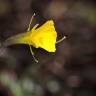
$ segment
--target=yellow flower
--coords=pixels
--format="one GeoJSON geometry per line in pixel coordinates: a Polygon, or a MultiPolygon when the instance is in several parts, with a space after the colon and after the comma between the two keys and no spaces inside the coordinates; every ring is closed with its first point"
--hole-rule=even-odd
{"type": "Polygon", "coordinates": [[[5,41],[3,44],[3,46],[9,46],[15,44],[25,44],[29,45],[31,54],[32,54],[34,60],[38,63],[38,60],[35,58],[34,53],[31,47],[31,45],[36,48],[40,48],[39,47],[44,49],[49,52],[55,52],[56,50],[55,44],[59,43],[65,39],[66,38],[65,36],[56,42],[57,36],[57,32],[55,30],[54,24],[53,20],[49,20],[44,24],[42,26],[38,27],[39,24],[36,24],[30,31],[30,26],[32,22],[35,15],[35,12],[31,18],[28,29],[27,28],[27,32],[23,33],[10,37],[6,40],[5,41]]]}
{"type": "Polygon", "coordinates": [[[31,31],[19,34],[20,35],[16,35],[9,38],[5,41],[5,45],[20,44],[26,44],[34,46],[35,48],[39,48],[39,47],[44,49],[49,52],[55,52],[56,50],[55,44],[56,44],[57,33],[56,33],[53,20],[50,20],[48,21],[44,24],[42,26],[38,27],[39,24],[37,24],[33,27],[31,31]]]}

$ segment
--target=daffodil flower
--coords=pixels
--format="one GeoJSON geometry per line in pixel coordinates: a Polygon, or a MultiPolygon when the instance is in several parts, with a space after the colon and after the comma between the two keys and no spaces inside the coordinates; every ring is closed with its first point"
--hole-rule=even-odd
{"type": "MultiPolygon", "coordinates": [[[[55,52],[56,50],[56,46],[55,46],[57,37],[57,33],[54,26],[54,22],[53,20],[49,20],[42,25],[43,26],[38,27],[39,24],[36,24],[30,31],[30,26],[34,16],[32,16],[29,26],[27,32],[21,33],[17,35],[10,37],[6,40],[5,41],[3,44],[6,46],[9,46],[15,44],[26,44],[31,46],[31,45],[36,48],[42,48],[47,51],[50,52],[55,52]]],[[[31,52],[34,57],[34,54],[31,47],[30,48],[31,52]]],[[[65,35],[62,40],[58,41],[57,42],[61,42],[64,38],[65,40],[65,35]]]]}

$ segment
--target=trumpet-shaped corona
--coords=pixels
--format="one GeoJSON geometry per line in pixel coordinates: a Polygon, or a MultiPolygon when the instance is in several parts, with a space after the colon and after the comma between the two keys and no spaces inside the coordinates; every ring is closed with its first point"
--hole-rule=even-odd
{"type": "Polygon", "coordinates": [[[36,29],[33,28],[32,31],[31,29],[32,33],[30,39],[33,38],[32,40],[33,44],[34,47],[39,48],[39,47],[44,49],[49,52],[55,52],[56,50],[55,46],[56,42],[57,34],[55,30],[53,21],[51,20],[49,21],[48,21],[43,25],[40,27],[36,29]]]}

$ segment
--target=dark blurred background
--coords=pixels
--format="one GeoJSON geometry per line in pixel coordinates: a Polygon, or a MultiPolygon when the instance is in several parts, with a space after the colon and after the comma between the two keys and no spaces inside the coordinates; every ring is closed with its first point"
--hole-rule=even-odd
{"type": "Polygon", "coordinates": [[[96,53],[96,42],[95,44],[96,38],[96,1],[94,0],[0,0],[0,96],[96,96],[96,53]],[[49,53],[42,49],[37,49],[33,48],[36,57],[39,61],[38,65],[33,59],[29,49],[29,46],[25,45],[17,45],[6,47],[2,47],[1,44],[5,40],[9,37],[19,33],[26,32],[30,19],[35,11],[36,15],[32,24],[32,28],[36,23],[42,24],[48,20],[53,19],[55,23],[56,30],[58,35],[57,40],[63,37],[64,36],[66,36],[66,39],[60,43],[56,45],[57,49],[55,53],[49,53]]]}

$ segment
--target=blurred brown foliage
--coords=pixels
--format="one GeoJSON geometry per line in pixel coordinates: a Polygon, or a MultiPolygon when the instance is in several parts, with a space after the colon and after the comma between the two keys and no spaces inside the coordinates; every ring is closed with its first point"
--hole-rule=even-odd
{"type": "Polygon", "coordinates": [[[7,38],[21,32],[26,32],[31,16],[35,11],[36,15],[32,25],[33,26],[37,23],[43,24],[43,23],[49,19],[53,19],[55,22],[55,24],[58,36],[57,40],[61,38],[65,35],[67,38],[62,42],[56,45],[57,49],[56,53],[49,53],[42,49],[37,49],[33,48],[33,50],[35,54],[39,61],[38,65],[33,60],[29,50],[29,47],[26,45],[18,45],[10,46],[6,48],[0,46],[0,96],[95,96],[96,94],[95,92],[96,84],[96,49],[96,4],[95,0],[41,0],[0,0],[0,41],[1,43],[7,38]]]}

